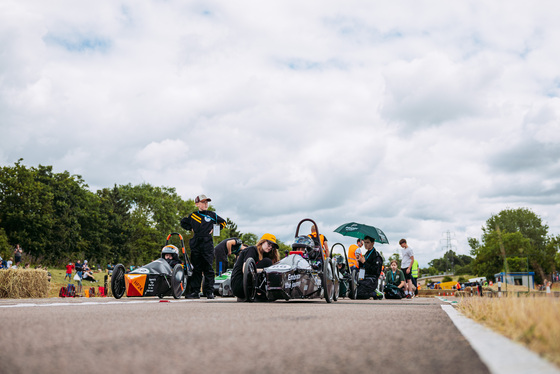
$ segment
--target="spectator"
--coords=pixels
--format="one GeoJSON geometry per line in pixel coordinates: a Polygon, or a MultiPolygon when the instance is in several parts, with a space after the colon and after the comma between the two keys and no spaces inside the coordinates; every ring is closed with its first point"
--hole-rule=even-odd
{"type": "Polygon", "coordinates": [[[47,276],[48,282],[51,282],[52,276],[52,274],[48,271],[48,267],[46,267],[42,270],[45,270],[47,272],[47,276]]]}
{"type": "Polygon", "coordinates": [[[15,264],[17,266],[20,264],[23,250],[22,249],[20,246],[20,244],[16,244],[16,246],[14,250],[14,254],[15,264]]]}
{"type": "Polygon", "coordinates": [[[80,279],[80,281],[83,277],[83,266],[80,261],[81,260],[77,260],[77,262],[75,264],[75,269],[76,273],[80,279]]]}
{"type": "Polygon", "coordinates": [[[411,247],[408,246],[406,239],[402,239],[398,242],[402,248],[402,256],[401,269],[405,276],[406,280],[405,297],[408,298],[414,298],[414,290],[412,280],[412,275],[411,271],[412,265],[414,261],[414,254],[411,247]]]}
{"type": "Polygon", "coordinates": [[[401,293],[401,296],[405,296],[404,292],[405,284],[405,277],[401,269],[398,268],[397,260],[392,260],[390,264],[390,269],[386,273],[386,283],[391,284],[397,287],[401,293]]]}
{"type": "Polygon", "coordinates": [[[83,278],[81,279],[92,282],[97,282],[97,281],[94,277],[92,272],[91,269],[90,269],[83,271],[83,278]]]}
{"type": "Polygon", "coordinates": [[[363,243],[362,239],[357,239],[357,244],[354,244],[349,247],[348,252],[348,260],[350,269],[358,269],[358,262],[357,258],[361,255],[362,251],[361,249],[363,245],[363,243]]]}
{"type": "Polygon", "coordinates": [[[65,281],[67,276],[70,282],[72,279],[71,274],[72,276],[73,266],[71,262],[67,265],[66,266],[66,273],[64,279],[65,281]]]}
{"type": "Polygon", "coordinates": [[[13,262],[13,258],[11,258],[7,261],[6,268],[8,269],[12,267],[13,262]]]}

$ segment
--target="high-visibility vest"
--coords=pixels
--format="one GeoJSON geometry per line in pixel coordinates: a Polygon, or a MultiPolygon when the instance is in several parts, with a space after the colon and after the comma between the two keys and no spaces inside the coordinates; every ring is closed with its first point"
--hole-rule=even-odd
{"type": "Polygon", "coordinates": [[[418,278],[418,264],[417,260],[414,260],[411,270],[411,276],[414,278],[418,278]]]}
{"type": "MultiPolygon", "coordinates": [[[[320,237],[320,246],[323,252],[324,256],[324,258],[328,258],[329,256],[329,252],[328,248],[325,248],[324,245],[324,235],[321,234],[320,237]]],[[[315,233],[311,233],[309,236],[313,238],[317,238],[317,234],[315,233]]]]}
{"type": "Polygon", "coordinates": [[[349,267],[358,267],[358,262],[355,256],[355,252],[358,247],[356,244],[354,244],[350,246],[348,250],[348,259],[349,267]]]}

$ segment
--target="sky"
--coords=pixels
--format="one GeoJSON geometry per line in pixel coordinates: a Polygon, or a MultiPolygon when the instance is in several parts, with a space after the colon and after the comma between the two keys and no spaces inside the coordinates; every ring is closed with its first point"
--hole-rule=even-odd
{"type": "Polygon", "coordinates": [[[260,235],[269,232],[290,244],[300,219],[313,218],[330,243],[351,244],[355,241],[332,231],[341,224],[354,221],[383,229],[391,243],[375,246],[387,257],[400,250],[398,240],[406,237],[422,267],[451,248],[459,254],[469,254],[468,237],[480,238],[487,219],[505,209],[528,208],[541,217],[552,235],[560,234],[560,3],[556,1],[525,2],[347,1],[251,1],[99,0],[94,2],[21,0],[0,0],[0,166],[11,166],[21,157],[25,166],[52,165],[55,171],[81,175],[92,191],[117,184],[142,184],[173,187],[184,200],[206,193],[219,214],[236,222],[240,231],[260,235]]]}

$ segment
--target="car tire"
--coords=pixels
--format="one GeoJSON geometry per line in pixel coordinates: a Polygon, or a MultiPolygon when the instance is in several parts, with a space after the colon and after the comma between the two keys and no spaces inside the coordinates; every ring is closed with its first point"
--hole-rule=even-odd
{"type": "Polygon", "coordinates": [[[352,269],[350,273],[348,297],[353,300],[357,299],[357,294],[358,276],[358,272],[356,269],[352,269]]]}
{"type": "Polygon", "coordinates": [[[173,270],[171,280],[172,294],[175,299],[179,299],[183,294],[186,288],[186,279],[184,271],[182,264],[176,264],[173,270]]]}
{"type": "Polygon", "coordinates": [[[331,262],[328,257],[323,264],[321,277],[321,281],[323,289],[323,295],[327,303],[332,303],[333,299],[334,291],[334,283],[332,279],[332,271],[331,262]]]}
{"type": "Polygon", "coordinates": [[[243,283],[243,287],[245,295],[245,301],[250,302],[254,302],[256,295],[256,283],[257,273],[256,264],[253,258],[249,258],[244,264],[243,283]]]}
{"type": "Polygon", "coordinates": [[[113,295],[116,299],[120,299],[126,291],[125,276],[125,270],[124,265],[118,264],[114,267],[111,279],[111,290],[113,295]]]}

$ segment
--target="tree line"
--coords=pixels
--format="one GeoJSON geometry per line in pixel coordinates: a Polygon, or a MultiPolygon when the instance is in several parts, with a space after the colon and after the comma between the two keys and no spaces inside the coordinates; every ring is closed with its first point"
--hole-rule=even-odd
{"type": "MultiPolygon", "coordinates": [[[[196,210],[193,199],[183,200],[172,187],[158,187],[145,183],[138,185],[118,185],[92,192],[80,175],[70,175],[67,171],[56,174],[51,166],[26,167],[20,158],[13,166],[3,166],[0,173],[0,254],[4,259],[12,257],[12,247],[18,242],[23,248],[27,261],[59,267],[71,261],[87,259],[93,264],[119,263],[141,265],[157,258],[168,234],[174,232],[182,233],[189,254],[188,241],[193,235],[180,228],[180,219],[196,210]]],[[[239,232],[236,224],[227,217],[227,225],[215,239],[216,243],[230,237],[239,237],[249,245],[255,244],[258,238],[255,234],[239,232]]],[[[178,237],[172,236],[171,243],[179,246],[178,237]]],[[[282,242],[282,248],[288,248],[282,242]]]]}
{"type": "MultiPolygon", "coordinates": [[[[138,185],[117,185],[92,192],[81,176],[54,172],[52,166],[26,167],[20,158],[13,166],[5,166],[0,169],[0,255],[5,259],[11,257],[12,247],[18,242],[24,249],[24,255],[33,262],[59,267],[70,261],[87,259],[94,264],[118,263],[142,265],[156,258],[169,233],[178,232],[183,235],[187,252],[191,253],[187,242],[193,235],[180,228],[180,219],[196,210],[193,199],[183,200],[172,187],[158,187],[145,183],[138,185]]],[[[549,235],[547,226],[538,215],[526,208],[504,210],[488,219],[484,227],[481,240],[468,237],[471,257],[448,251],[442,258],[430,261],[428,269],[422,269],[422,274],[434,274],[453,270],[456,275],[471,274],[492,279],[494,274],[504,271],[534,271],[538,283],[560,268],[560,236],[549,235]]],[[[230,237],[240,237],[247,245],[254,245],[259,238],[254,234],[240,232],[232,220],[226,217],[227,225],[215,239],[215,243],[230,237]]],[[[281,255],[290,247],[279,241],[281,255]]],[[[171,244],[179,245],[175,235],[171,244]]]]}

